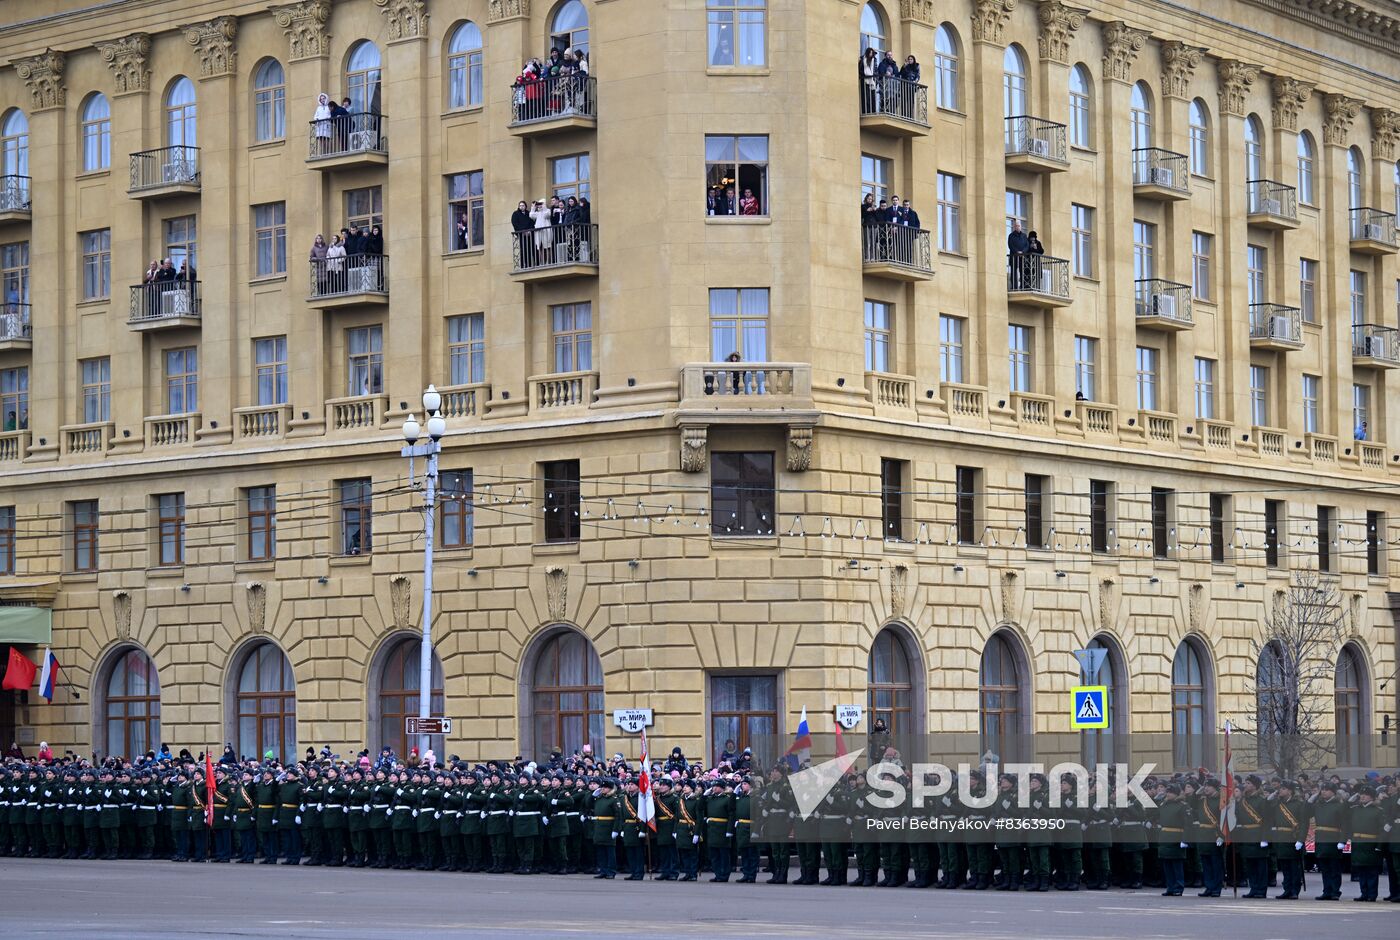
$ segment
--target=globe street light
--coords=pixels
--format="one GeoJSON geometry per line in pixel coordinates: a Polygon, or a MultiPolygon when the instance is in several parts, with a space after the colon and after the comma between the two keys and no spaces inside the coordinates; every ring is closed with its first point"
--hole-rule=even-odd
{"type": "MultiPolygon", "coordinates": [[[[435,538],[435,508],[440,441],[447,428],[441,412],[442,395],[430,384],[422,396],[428,442],[418,443],[423,429],[413,413],[403,423],[402,431],[406,445],[401,451],[401,455],[410,459],[410,478],[412,474],[412,460],[417,457],[427,457],[424,492],[425,531],[420,666],[420,683],[418,717],[423,720],[431,717],[432,678],[432,634],[433,553],[435,538]]],[[[419,737],[419,755],[425,755],[430,746],[430,736],[422,733],[419,737]]]]}

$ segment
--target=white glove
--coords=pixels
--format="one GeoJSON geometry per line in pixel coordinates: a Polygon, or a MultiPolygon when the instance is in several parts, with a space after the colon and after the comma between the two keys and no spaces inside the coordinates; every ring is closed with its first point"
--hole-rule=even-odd
{"type": "Polygon", "coordinates": [[[417,809],[413,809],[411,814],[413,818],[416,818],[419,814],[419,810],[417,809]]]}
{"type": "Polygon", "coordinates": [[[1339,842],[1335,844],[1338,851],[1343,851],[1345,848],[1345,843],[1339,842]]]}
{"type": "Polygon", "coordinates": [[[434,811],[434,819],[436,820],[440,819],[442,815],[440,811],[434,811]]]}
{"type": "Polygon", "coordinates": [[[305,812],[306,808],[305,804],[302,804],[298,806],[298,812],[305,812]]]}
{"type": "Polygon", "coordinates": [[[367,804],[363,806],[362,811],[365,814],[369,814],[372,808],[367,804]]]}
{"type": "Polygon", "coordinates": [[[324,804],[319,803],[315,806],[318,812],[324,812],[324,804]]]}
{"type": "Polygon", "coordinates": [[[615,831],[614,830],[611,834],[611,838],[615,840],[619,837],[619,833],[615,831]]]}
{"type": "Polygon", "coordinates": [[[294,817],[294,822],[298,825],[300,825],[302,820],[301,819],[300,815],[298,815],[294,817]]]}
{"type": "Polygon", "coordinates": [[[732,839],[734,835],[735,834],[731,831],[730,831],[726,833],[726,837],[732,839]]]}
{"type": "Polygon", "coordinates": [[[486,819],[488,815],[486,811],[482,811],[478,814],[482,820],[486,819]]]}
{"type": "Polygon", "coordinates": [[[1383,829],[1386,833],[1392,831],[1392,826],[1390,823],[1386,823],[1383,827],[1383,829]]]}
{"type": "Polygon", "coordinates": [[[1304,847],[1303,843],[1299,841],[1300,842],[1295,842],[1294,847],[1295,851],[1302,851],[1304,847]]]}
{"type": "Polygon", "coordinates": [[[277,820],[275,816],[271,819],[271,824],[275,827],[277,824],[277,820]]]}
{"type": "Polygon", "coordinates": [[[546,826],[550,824],[550,819],[547,817],[542,817],[542,824],[546,826]]]}
{"type": "Polygon", "coordinates": [[[350,811],[350,807],[347,805],[342,807],[342,810],[344,814],[348,814],[350,811]]]}
{"type": "Polygon", "coordinates": [[[697,835],[692,835],[692,844],[696,844],[700,841],[700,837],[697,835]]]}
{"type": "Polygon", "coordinates": [[[513,817],[515,815],[515,811],[512,809],[508,811],[508,813],[509,817],[513,817]]]}
{"type": "Polygon", "coordinates": [[[549,802],[551,806],[556,806],[558,805],[558,801],[557,799],[553,799],[549,802]]]}
{"type": "Polygon", "coordinates": [[[1266,841],[1261,841],[1259,844],[1261,848],[1268,848],[1270,844],[1266,841]]]}
{"type": "Polygon", "coordinates": [[[1215,841],[1215,845],[1218,847],[1222,847],[1224,843],[1223,842],[1223,838],[1218,837],[1215,841]]]}
{"type": "Polygon", "coordinates": [[[393,807],[390,807],[386,812],[386,817],[390,817],[393,815],[394,811],[393,807]]]}
{"type": "Polygon", "coordinates": [[[1187,843],[1183,842],[1182,841],[1179,845],[1180,849],[1184,849],[1188,848],[1188,847],[1187,843]]]}

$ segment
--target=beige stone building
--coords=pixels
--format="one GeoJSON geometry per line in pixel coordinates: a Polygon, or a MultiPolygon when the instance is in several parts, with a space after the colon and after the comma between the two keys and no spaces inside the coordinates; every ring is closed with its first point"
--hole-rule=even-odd
{"type": "Polygon", "coordinates": [[[1388,593],[1400,557],[1397,208],[1400,9],[1392,0],[1061,4],[1058,0],[805,0],[307,0],[279,5],[249,0],[37,0],[0,28],[0,415],[0,639],[37,661],[50,642],[64,672],[55,700],[5,692],[0,734],[104,753],[234,742],[243,753],[404,746],[402,716],[415,713],[423,538],[422,462],[410,478],[399,427],[432,382],[445,396],[433,629],[443,712],[457,721],[441,749],[473,758],[582,746],[636,753],[611,711],[652,707],[654,745],[698,756],[794,729],[801,709],[825,732],[835,705],[860,703],[902,732],[962,731],[995,748],[1013,731],[1065,732],[1078,647],[1105,646],[1114,729],[1176,734],[1178,764],[1199,763],[1185,732],[1251,722],[1261,622],[1295,570],[1322,568],[1349,618],[1328,702],[1354,763],[1375,757],[1365,736],[1395,722],[1397,628],[1388,593]],[[919,80],[862,75],[865,47],[917,57],[919,80]],[[571,63],[518,84],[524,62],[554,49],[586,53],[586,72],[571,63]],[[316,256],[313,237],[381,225],[383,239],[316,256]],[[908,198],[920,221],[857,212],[864,195],[908,198]],[[1045,253],[1010,253],[1012,224],[1038,232],[1045,253]],[[317,93],[351,101],[347,114],[317,111],[317,93]]]}

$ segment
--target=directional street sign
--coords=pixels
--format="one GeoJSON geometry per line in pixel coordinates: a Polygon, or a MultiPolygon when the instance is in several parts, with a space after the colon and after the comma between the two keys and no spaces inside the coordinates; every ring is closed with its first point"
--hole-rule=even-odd
{"type": "Polygon", "coordinates": [[[1105,729],[1109,728],[1108,707],[1108,691],[1106,686],[1082,686],[1072,688],[1071,727],[1077,730],[1088,729],[1105,729]]]}
{"type": "Polygon", "coordinates": [[[1092,683],[1096,681],[1100,670],[1107,653],[1107,649],[1102,647],[1074,650],[1073,653],[1080,665],[1084,681],[1092,683]]]}
{"type": "Polygon", "coordinates": [[[441,717],[424,718],[416,717],[405,717],[406,735],[436,735],[452,733],[452,719],[441,717]]]}
{"type": "Polygon", "coordinates": [[[628,733],[638,733],[655,722],[652,709],[646,708],[613,710],[613,724],[628,733]]]}

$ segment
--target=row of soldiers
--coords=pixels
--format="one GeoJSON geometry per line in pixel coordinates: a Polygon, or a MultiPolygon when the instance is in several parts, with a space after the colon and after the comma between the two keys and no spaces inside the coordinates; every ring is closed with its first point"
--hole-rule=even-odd
{"type": "Polygon", "coordinates": [[[787,883],[793,855],[798,856],[796,884],[865,885],[1041,891],[1143,887],[1145,879],[1180,897],[1188,880],[1199,880],[1204,897],[1219,897],[1228,869],[1242,864],[1252,897],[1262,897],[1278,871],[1285,899],[1300,897],[1306,842],[1314,838],[1324,900],[1340,899],[1342,860],[1348,857],[1363,900],[1376,900],[1381,867],[1390,866],[1390,901],[1400,900],[1400,788],[1358,786],[1343,795],[1328,781],[1307,799],[1287,780],[1267,792],[1257,776],[1242,780],[1230,845],[1222,836],[1220,781],[1190,777],[1146,782],[1152,804],[1114,805],[1092,785],[1081,795],[1070,777],[1060,779],[1055,801],[1046,777],[1032,774],[1024,797],[1014,776],[971,772],[967,785],[977,808],[961,805],[954,788],[919,807],[880,808],[865,774],[850,774],[834,786],[808,815],[801,814],[783,765],[758,778],[740,775],[660,775],[653,783],[655,833],[647,827],[636,775],[605,776],[597,769],[527,771],[501,766],[366,769],[313,761],[298,765],[239,765],[214,768],[212,788],[201,766],[12,766],[0,773],[0,854],[76,858],[169,858],[176,861],[297,864],[457,871],[617,875],[620,862],[628,880],[642,880],[649,866],[660,880],[697,880],[700,870],[713,871],[713,881],[755,882],[765,854],[770,883],[787,883]],[[937,823],[943,838],[924,829],[901,840],[880,823],[903,816],[937,823]]]}

